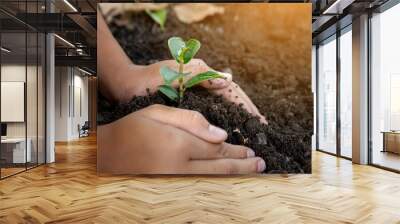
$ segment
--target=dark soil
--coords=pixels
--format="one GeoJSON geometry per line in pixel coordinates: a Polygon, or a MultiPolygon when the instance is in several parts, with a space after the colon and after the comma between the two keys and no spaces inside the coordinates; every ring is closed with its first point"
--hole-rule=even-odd
{"type": "MultiPolygon", "coordinates": [[[[164,32],[144,13],[135,13],[130,15],[129,25],[121,25],[121,16],[116,16],[109,25],[112,32],[130,58],[135,63],[144,65],[171,58],[167,45],[167,39],[172,36],[179,36],[185,39],[192,37],[200,40],[202,47],[197,56],[203,60],[214,69],[233,73],[235,82],[241,86],[268,120],[269,126],[263,125],[256,119],[240,107],[224,100],[219,96],[213,95],[202,89],[189,90],[180,107],[201,112],[209,122],[226,130],[229,134],[228,143],[247,145],[254,150],[257,155],[265,159],[267,166],[266,173],[311,173],[311,137],[313,129],[313,102],[311,90],[310,56],[311,50],[307,47],[312,40],[287,39],[283,40],[275,38],[277,34],[254,23],[257,10],[253,10],[251,15],[242,15],[240,8],[230,4],[225,9],[225,15],[210,17],[199,23],[187,25],[180,22],[171,11],[164,32]],[[242,27],[238,33],[238,25],[232,22],[232,18],[238,17],[242,27]]],[[[134,97],[130,103],[122,105],[114,105],[100,96],[99,101],[99,123],[108,123],[149,105],[157,103],[171,105],[159,92],[148,96],[134,97]]],[[[289,24],[291,29],[286,31],[295,36],[301,36],[308,32],[289,24]]]]}
{"type": "Polygon", "coordinates": [[[195,88],[187,91],[184,99],[179,106],[172,102],[159,92],[145,96],[135,97],[129,104],[114,105],[110,104],[104,99],[100,101],[99,108],[99,120],[103,123],[109,123],[129,114],[153,104],[160,104],[198,111],[203,114],[208,121],[213,124],[226,130],[228,134],[227,142],[234,144],[238,144],[247,146],[254,150],[256,155],[262,157],[266,163],[266,173],[309,173],[311,168],[309,164],[310,154],[309,136],[305,134],[290,135],[279,133],[274,125],[264,125],[255,117],[239,106],[227,101],[220,96],[211,94],[206,90],[202,88],[195,88]]]}

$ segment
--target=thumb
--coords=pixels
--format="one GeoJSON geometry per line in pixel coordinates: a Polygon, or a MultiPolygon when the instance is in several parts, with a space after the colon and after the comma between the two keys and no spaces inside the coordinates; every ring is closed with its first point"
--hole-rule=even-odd
{"type": "Polygon", "coordinates": [[[219,143],[224,142],[227,138],[227,132],[224,130],[211,124],[206,120],[202,114],[196,111],[188,110],[177,108],[170,107],[158,104],[155,104],[134,113],[138,113],[143,116],[162,123],[168,124],[188,132],[206,141],[213,143],[219,143]]]}

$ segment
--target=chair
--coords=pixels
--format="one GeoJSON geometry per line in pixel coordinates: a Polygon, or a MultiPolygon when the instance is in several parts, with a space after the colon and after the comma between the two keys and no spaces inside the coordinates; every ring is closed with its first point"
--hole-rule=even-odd
{"type": "Polygon", "coordinates": [[[85,121],[85,122],[81,127],[78,123],[78,126],[79,138],[84,137],[90,136],[89,135],[90,126],[89,121],[85,121]]]}

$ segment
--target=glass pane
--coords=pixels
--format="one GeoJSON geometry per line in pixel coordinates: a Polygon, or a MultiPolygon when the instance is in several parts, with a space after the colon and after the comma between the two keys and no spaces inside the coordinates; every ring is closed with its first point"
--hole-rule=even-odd
{"type": "Polygon", "coordinates": [[[45,163],[45,68],[45,55],[46,57],[45,50],[45,35],[40,33],[39,33],[38,38],[39,38],[38,43],[38,61],[39,59],[38,68],[38,75],[37,79],[38,83],[38,144],[37,142],[38,148],[38,163],[41,164],[45,163]]]}
{"type": "Polygon", "coordinates": [[[400,42],[399,44],[400,35],[398,23],[400,20],[400,5],[397,5],[392,8],[380,14],[375,15],[372,19],[372,81],[371,79],[372,97],[371,101],[372,107],[371,114],[372,118],[372,163],[394,169],[400,170],[400,113],[399,109],[400,89],[400,65],[398,55],[400,51],[400,42]]]}
{"type": "Polygon", "coordinates": [[[27,33],[27,54],[28,52],[27,59],[27,83],[26,81],[27,89],[26,101],[27,105],[26,109],[27,111],[27,141],[28,145],[27,149],[30,150],[30,157],[27,164],[28,168],[32,167],[37,165],[37,156],[38,158],[37,149],[38,151],[37,136],[38,129],[37,120],[37,108],[37,97],[38,99],[37,92],[38,94],[37,82],[38,66],[37,68],[38,58],[38,53],[37,44],[38,38],[36,32],[27,33]]]}
{"type": "Polygon", "coordinates": [[[26,150],[26,131],[25,108],[26,74],[26,33],[1,33],[1,44],[7,51],[1,50],[1,57],[1,121],[2,125],[1,154],[1,169],[2,177],[8,176],[21,171],[25,170],[26,161],[29,161],[31,152],[26,150]]]}
{"type": "MultiPolygon", "coordinates": [[[[37,151],[38,149],[37,137],[38,127],[37,120],[38,112],[37,114],[38,92],[37,84],[38,68],[37,66],[38,62],[38,35],[35,30],[27,29],[27,78],[26,83],[27,89],[26,100],[27,108],[26,106],[27,120],[27,143],[28,145],[27,150],[31,151],[27,165],[28,169],[37,165],[38,155],[37,151]]],[[[31,1],[27,3],[26,13],[30,14],[38,12],[38,6],[37,1],[31,1]]],[[[37,20],[37,17],[32,17],[31,20],[37,20]]],[[[37,21],[32,21],[33,23],[37,23],[37,21]]]]}
{"type": "Polygon", "coordinates": [[[351,30],[341,35],[340,40],[340,66],[341,70],[340,87],[340,109],[341,131],[341,155],[351,158],[352,156],[352,34],[351,30]]]}
{"type": "Polygon", "coordinates": [[[314,44],[312,47],[312,83],[313,101],[313,122],[314,126],[313,127],[312,146],[312,150],[316,150],[316,110],[316,70],[317,66],[316,65],[316,47],[314,44]]]}
{"type": "Polygon", "coordinates": [[[319,87],[318,96],[318,116],[318,145],[319,149],[332,153],[336,153],[336,41],[334,37],[333,40],[319,46],[318,51],[318,65],[319,69],[318,74],[318,89],[319,87]]]}
{"type": "MultiPolygon", "coordinates": [[[[1,0],[0,3],[0,7],[8,12],[12,12],[12,14],[19,18],[23,20],[24,18],[24,13],[26,10],[26,0],[1,0]]],[[[0,17],[4,19],[5,18],[7,18],[7,22],[3,22],[2,27],[2,31],[22,32],[26,32],[25,31],[26,26],[22,23],[10,17],[5,15],[5,14],[0,12],[0,17]]]]}

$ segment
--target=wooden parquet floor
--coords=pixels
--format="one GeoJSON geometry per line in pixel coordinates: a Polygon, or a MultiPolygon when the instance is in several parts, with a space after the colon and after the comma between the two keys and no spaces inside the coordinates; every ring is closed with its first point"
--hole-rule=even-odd
{"type": "Polygon", "coordinates": [[[313,152],[313,175],[282,175],[225,177],[199,176],[180,177],[174,176],[96,176],[96,142],[93,136],[85,139],[67,144],[58,144],[56,148],[56,163],[40,167],[7,179],[0,181],[0,223],[211,223],[381,223],[400,223],[400,175],[372,167],[355,165],[348,161],[318,152],[313,152]]]}

